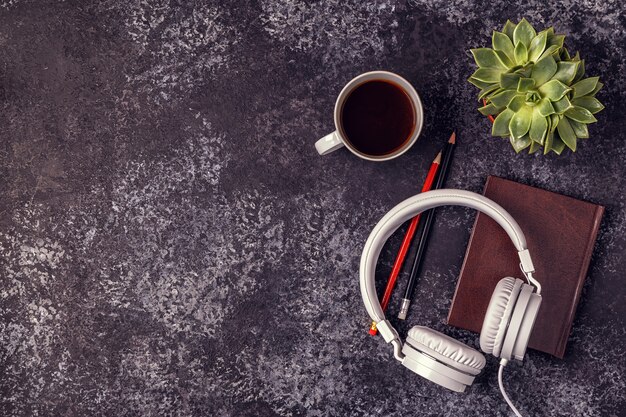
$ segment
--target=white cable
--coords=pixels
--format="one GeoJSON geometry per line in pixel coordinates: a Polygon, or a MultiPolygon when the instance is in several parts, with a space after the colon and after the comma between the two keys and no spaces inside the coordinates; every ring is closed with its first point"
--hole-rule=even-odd
{"type": "Polygon", "coordinates": [[[502,376],[505,365],[501,363],[499,368],[498,375],[498,381],[500,390],[504,398],[508,405],[515,414],[518,417],[522,417],[522,416],[512,403],[505,390],[503,384],[502,376]]]}

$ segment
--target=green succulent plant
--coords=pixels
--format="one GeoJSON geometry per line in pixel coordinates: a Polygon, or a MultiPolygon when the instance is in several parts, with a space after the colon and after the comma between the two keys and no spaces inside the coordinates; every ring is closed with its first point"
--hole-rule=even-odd
{"type": "Polygon", "coordinates": [[[572,58],[564,45],[565,35],[556,34],[552,27],[538,33],[525,18],[516,25],[508,19],[501,32],[493,31],[492,48],[480,48],[470,50],[478,67],[468,81],[480,89],[478,97],[485,105],[478,109],[482,114],[495,116],[491,135],[508,138],[517,153],[529,147],[530,154],[543,148],[544,155],[552,151],[560,155],[566,147],[575,152],[577,145],[577,138],[589,138],[587,123],[597,122],[594,114],[605,108],[595,96],[603,86],[598,77],[583,78],[585,72],[584,63],[577,52],[572,58]]]}

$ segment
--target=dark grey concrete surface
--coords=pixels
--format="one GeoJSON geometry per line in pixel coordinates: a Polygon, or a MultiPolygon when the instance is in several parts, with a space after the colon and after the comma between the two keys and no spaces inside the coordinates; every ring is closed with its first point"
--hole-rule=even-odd
{"type": "MultiPolygon", "coordinates": [[[[489,173],[605,205],[606,212],[564,361],[531,350],[524,365],[510,365],[504,378],[513,398],[527,416],[626,416],[625,316],[626,186],[626,56],[625,7],[617,1],[502,2],[498,1],[294,1],[180,2],[167,0],[43,1],[1,0],[0,13],[0,416],[511,416],[498,391],[494,358],[467,394],[455,394],[415,376],[392,360],[388,346],[367,334],[368,320],[359,295],[357,269],[361,248],[372,226],[389,208],[418,190],[430,160],[454,129],[460,142],[447,186],[480,191],[489,173]],[[599,75],[607,87],[598,95],[607,107],[577,153],[560,156],[515,155],[507,142],[489,136],[489,122],[476,111],[475,88],[465,81],[474,68],[467,49],[489,44],[491,29],[524,16],[539,28],[553,25],[586,60],[588,74],[599,75]],[[415,85],[425,104],[426,122],[420,142],[405,155],[387,163],[364,162],[344,150],[319,158],[312,144],[332,129],[332,108],[339,88],[355,75],[374,68],[400,72],[415,85]]],[[[474,216],[470,211],[448,207],[439,212],[410,323],[426,324],[476,346],[479,336],[444,325],[474,216]]],[[[394,236],[385,250],[380,275],[387,273],[400,237],[394,236]]],[[[554,253],[555,263],[568,256],[554,253]]],[[[397,297],[389,308],[397,312],[397,297]]]]}

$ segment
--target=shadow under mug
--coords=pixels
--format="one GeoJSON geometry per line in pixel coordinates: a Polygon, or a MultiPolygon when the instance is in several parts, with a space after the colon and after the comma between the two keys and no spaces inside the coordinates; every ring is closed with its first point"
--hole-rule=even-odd
{"type": "Polygon", "coordinates": [[[337,98],[334,110],[334,122],[336,130],[320,139],[315,144],[316,149],[320,155],[325,155],[345,146],[349,150],[354,154],[363,159],[373,161],[384,161],[392,159],[405,153],[417,140],[420,134],[423,124],[423,109],[421,101],[416,91],[410,83],[402,77],[394,73],[383,71],[372,71],[360,75],[351,80],[342,90],[337,98]],[[341,113],[345,102],[352,91],[362,84],[373,80],[386,81],[395,84],[401,88],[408,96],[411,102],[414,113],[414,127],[410,137],[397,149],[387,154],[379,155],[370,155],[362,152],[355,148],[345,136],[344,129],[341,128],[341,113]]]}

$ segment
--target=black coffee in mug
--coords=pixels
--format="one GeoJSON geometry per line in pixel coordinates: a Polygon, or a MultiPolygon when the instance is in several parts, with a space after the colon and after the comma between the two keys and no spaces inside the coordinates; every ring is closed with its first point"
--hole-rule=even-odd
{"type": "Polygon", "coordinates": [[[390,160],[402,155],[412,147],[418,139],[423,125],[423,109],[419,96],[411,84],[399,75],[386,71],[371,71],[359,75],[348,82],[339,94],[335,103],[333,114],[335,130],[315,142],[315,149],[319,155],[326,155],[345,146],[350,152],[364,160],[380,162],[390,160]]]}
{"type": "Polygon", "coordinates": [[[401,148],[411,139],[416,123],[416,117],[412,102],[405,90],[398,85],[390,81],[373,79],[357,86],[350,92],[343,105],[341,112],[341,127],[346,138],[355,149],[366,155],[379,156],[390,154],[401,148]]]}

